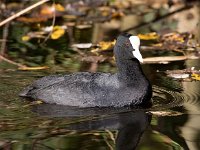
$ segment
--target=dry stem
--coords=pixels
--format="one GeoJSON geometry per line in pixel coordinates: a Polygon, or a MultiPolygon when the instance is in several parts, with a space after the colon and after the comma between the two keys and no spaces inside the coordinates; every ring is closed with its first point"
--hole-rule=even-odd
{"type": "Polygon", "coordinates": [[[20,16],[34,8],[40,5],[49,1],[51,0],[42,0],[34,4],[19,12],[15,14],[1,22],[0,23],[0,27],[7,23],[20,16]]]}

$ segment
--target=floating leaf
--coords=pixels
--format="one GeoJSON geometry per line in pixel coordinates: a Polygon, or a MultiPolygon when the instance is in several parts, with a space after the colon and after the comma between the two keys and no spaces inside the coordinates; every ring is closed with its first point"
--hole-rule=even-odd
{"type": "Polygon", "coordinates": [[[191,76],[193,80],[194,79],[200,81],[200,74],[196,74],[194,72],[191,76]]]}
{"type": "Polygon", "coordinates": [[[99,42],[99,46],[101,50],[107,50],[113,48],[116,42],[116,40],[109,42],[103,42],[105,41],[99,42]]]}
{"type": "Polygon", "coordinates": [[[65,30],[65,29],[60,26],[55,26],[53,29],[53,31],[51,35],[51,39],[57,39],[61,37],[63,34],[64,36],[65,30]]]}
{"type": "Polygon", "coordinates": [[[27,36],[22,36],[22,41],[29,41],[30,39],[30,37],[26,35],[27,36]]]}
{"type": "Polygon", "coordinates": [[[46,66],[42,66],[38,67],[19,67],[18,70],[22,70],[26,71],[31,70],[39,70],[48,69],[50,67],[46,66]]]}
{"type": "Polygon", "coordinates": [[[159,37],[159,35],[154,32],[150,33],[144,34],[138,34],[138,37],[142,40],[157,40],[159,37]]]}
{"type": "Polygon", "coordinates": [[[56,4],[54,5],[56,10],[61,12],[65,11],[65,9],[62,5],[58,4],[56,4]]]}

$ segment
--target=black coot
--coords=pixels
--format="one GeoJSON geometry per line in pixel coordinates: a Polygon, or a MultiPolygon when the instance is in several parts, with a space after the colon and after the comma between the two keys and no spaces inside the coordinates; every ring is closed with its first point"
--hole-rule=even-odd
{"type": "Polygon", "coordinates": [[[142,105],[149,104],[152,94],[152,89],[151,85],[148,80],[145,76],[141,68],[139,61],[143,63],[143,60],[139,50],[140,41],[138,37],[126,33],[118,36],[117,41],[114,47],[114,53],[118,70],[118,72],[114,74],[108,73],[102,73],[98,72],[96,73],[82,72],[66,75],[53,75],[47,76],[35,81],[33,84],[25,88],[20,94],[20,96],[43,100],[44,102],[49,103],[53,103],[63,105],[83,107],[117,107],[142,105]]]}

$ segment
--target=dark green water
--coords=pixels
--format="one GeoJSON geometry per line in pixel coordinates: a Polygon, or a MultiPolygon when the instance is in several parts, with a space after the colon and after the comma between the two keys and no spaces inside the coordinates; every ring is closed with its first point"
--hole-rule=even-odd
{"type": "Polygon", "coordinates": [[[199,63],[199,60],[187,60],[189,61],[173,63],[166,65],[143,65],[146,74],[149,78],[154,86],[153,107],[147,110],[137,109],[133,110],[125,109],[115,109],[111,108],[101,109],[97,108],[87,109],[80,109],[55,105],[41,104],[36,104],[18,97],[18,93],[21,89],[34,80],[42,76],[49,74],[49,72],[19,71],[2,69],[0,75],[0,148],[5,149],[22,150],[35,149],[39,150],[58,149],[65,149],[69,150],[76,149],[97,149],[101,150],[108,149],[132,149],[136,146],[138,150],[173,149],[187,149],[196,150],[200,149],[200,109],[200,81],[186,82],[181,82],[172,80],[162,73],[155,72],[156,70],[177,69],[189,68],[199,63]]]}

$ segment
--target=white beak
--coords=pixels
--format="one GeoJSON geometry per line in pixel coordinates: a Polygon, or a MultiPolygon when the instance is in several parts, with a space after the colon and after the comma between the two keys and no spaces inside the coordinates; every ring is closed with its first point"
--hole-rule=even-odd
{"type": "Polygon", "coordinates": [[[143,63],[143,59],[141,54],[139,50],[140,49],[135,49],[135,51],[132,51],[133,54],[135,58],[136,58],[142,63],[143,63]]]}
{"type": "Polygon", "coordinates": [[[129,39],[132,46],[134,50],[135,51],[132,51],[133,54],[135,58],[136,58],[142,63],[143,63],[143,59],[141,54],[139,50],[140,42],[140,40],[138,36],[130,36],[129,39]]]}

